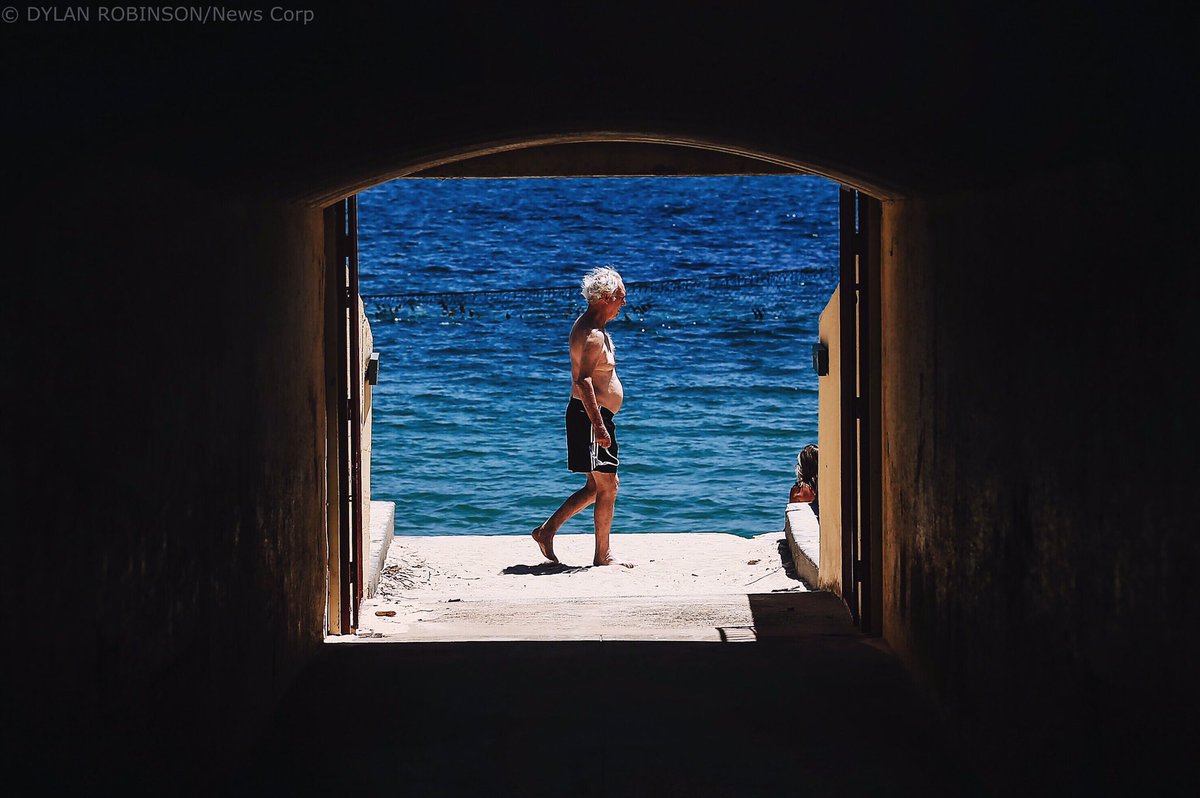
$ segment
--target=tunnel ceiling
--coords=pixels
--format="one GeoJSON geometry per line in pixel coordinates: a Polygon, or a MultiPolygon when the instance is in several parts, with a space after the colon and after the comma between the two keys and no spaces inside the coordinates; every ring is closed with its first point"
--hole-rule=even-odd
{"type": "MultiPolygon", "coordinates": [[[[9,25],[3,55],[6,97],[22,121],[9,129],[15,169],[27,176],[114,164],[232,192],[263,192],[296,201],[331,195],[489,144],[610,130],[717,143],[731,151],[768,153],[784,162],[816,165],[862,182],[909,191],[948,191],[1135,153],[1184,149],[1190,134],[1174,117],[1179,96],[1190,96],[1185,27],[1148,13],[1119,17],[1042,7],[1033,17],[1007,5],[922,15],[889,6],[867,9],[841,4],[799,2],[767,11],[730,4],[653,6],[530,4],[510,7],[449,3],[317,7],[312,23],[227,26],[145,25],[9,25]]],[[[494,156],[471,167],[500,174],[532,171],[531,157],[551,172],[667,172],[684,167],[676,154],[614,162],[602,147],[494,156]]],[[[689,154],[689,170],[706,173],[747,168],[722,156],[689,154]]],[[[426,174],[452,174],[462,168],[443,163],[426,174]]]]}

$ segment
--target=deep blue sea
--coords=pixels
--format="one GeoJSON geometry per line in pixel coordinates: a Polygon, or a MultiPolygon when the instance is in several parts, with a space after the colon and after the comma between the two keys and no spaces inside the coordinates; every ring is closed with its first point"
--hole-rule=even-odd
{"type": "MultiPolygon", "coordinates": [[[[819,317],[837,282],[837,185],[820,177],[786,176],[732,177],[396,180],[359,194],[360,277],[363,296],[447,292],[452,296],[365,299],[382,370],[373,397],[372,498],[397,502],[396,534],[529,534],[584,478],[567,471],[562,415],[571,390],[567,338],[573,319],[586,306],[576,287],[584,272],[595,265],[613,265],[628,283],[626,315],[608,324],[626,396],[616,420],[622,467],[613,533],[725,531],[748,536],[781,529],[796,453],[817,437],[817,379],[810,362],[819,317]],[[735,285],[737,276],[758,278],[758,284],[735,285]],[[556,288],[540,295],[514,289],[556,288]]],[[[592,513],[588,509],[567,523],[563,532],[590,532],[592,513]]]]}

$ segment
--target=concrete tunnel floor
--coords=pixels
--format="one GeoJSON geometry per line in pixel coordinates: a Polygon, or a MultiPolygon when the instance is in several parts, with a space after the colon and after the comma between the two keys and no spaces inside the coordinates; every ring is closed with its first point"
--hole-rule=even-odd
{"type": "Polygon", "coordinates": [[[982,794],[930,703],[879,639],[857,633],[839,599],[822,591],[749,596],[758,632],[755,642],[736,644],[682,641],[510,641],[406,643],[362,642],[325,646],[282,701],[265,734],[223,789],[224,795],[331,794],[468,795],[574,796],[941,795],[982,794]]]}
{"type": "Polygon", "coordinates": [[[641,534],[614,536],[614,552],[637,567],[592,567],[594,540],[592,534],[559,534],[554,544],[561,563],[547,562],[530,536],[480,536],[458,535],[396,537],[388,548],[373,596],[362,604],[357,634],[326,638],[333,645],[358,640],[411,643],[498,640],[661,640],[728,642],[754,640],[756,627],[748,595],[807,591],[807,587],[797,577],[784,533],[774,532],[746,538],[724,533],[641,534]]]}

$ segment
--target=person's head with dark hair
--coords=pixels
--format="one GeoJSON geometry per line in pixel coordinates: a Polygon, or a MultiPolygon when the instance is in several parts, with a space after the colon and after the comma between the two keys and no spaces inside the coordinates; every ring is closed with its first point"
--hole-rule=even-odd
{"type": "Polygon", "coordinates": [[[818,446],[811,444],[804,447],[797,457],[796,472],[797,482],[811,486],[815,490],[817,485],[818,465],[818,446]]]}
{"type": "Polygon", "coordinates": [[[796,482],[790,491],[789,502],[808,502],[812,504],[814,513],[817,512],[818,445],[806,445],[798,455],[795,468],[796,482]]]}

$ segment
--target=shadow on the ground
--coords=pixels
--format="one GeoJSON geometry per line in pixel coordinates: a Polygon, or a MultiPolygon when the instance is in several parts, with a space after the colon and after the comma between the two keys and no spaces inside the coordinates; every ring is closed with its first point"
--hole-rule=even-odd
{"type": "Polygon", "coordinates": [[[795,566],[794,558],[786,536],[777,542],[778,552],[782,566],[787,577],[797,581],[801,581],[795,566]]]}
{"type": "Polygon", "coordinates": [[[848,610],[840,598],[831,593],[823,591],[806,591],[794,593],[747,594],[757,641],[790,640],[808,637],[860,637],[859,633],[855,630],[848,610]]]}
{"type": "Polygon", "coordinates": [[[272,795],[407,795],[545,798],[713,798],[797,795],[956,798],[983,794],[933,707],[893,657],[854,629],[839,598],[827,594],[751,595],[756,635],[747,627],[725,629],[727,642],[743,639],[741,646],[698,642],[600,642],[351,643],[324,647],[283,699],[259,741],[216,793],[232,798],[272,795]],[[369,702],[326,700],[331,685],[370,684],[369,702]],[[354,757],[329,744],[329,729],[354,729],[354,757]],[[596,700],[598,688],[617,700],[596,700]]]}
{"type": "Polygon", "coordinates": [[[546,562],[538,565],[528,565],[522,564],[506,567],[500,572],[506,575],[546,575],[575,573],[587,570],[591,566],[571,566],[561,563],[546,562]]]}

